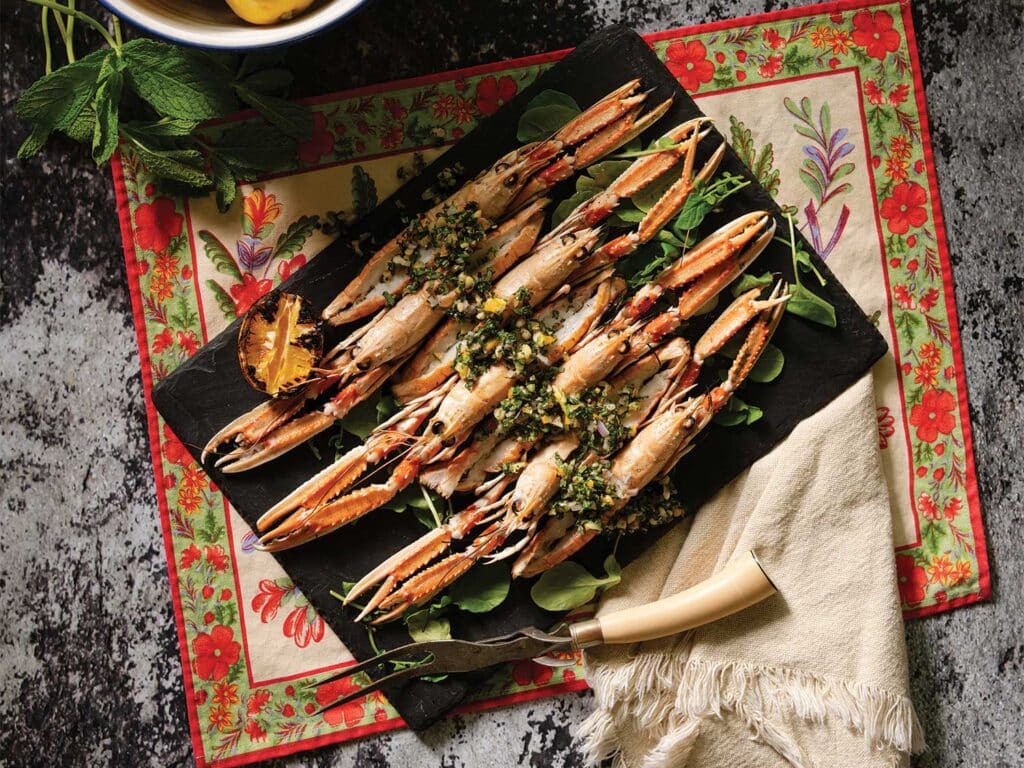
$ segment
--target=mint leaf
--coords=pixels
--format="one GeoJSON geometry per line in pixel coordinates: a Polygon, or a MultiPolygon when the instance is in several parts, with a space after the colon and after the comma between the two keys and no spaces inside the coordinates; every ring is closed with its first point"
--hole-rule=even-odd
{"type": "Polygon", "coordinates": [[[213,148],[220,157],[232,170],[235,174],[244,178],[250,178],[267,171],[278,170],[291,164],[295,157],[295,144],[269,124],[247,121],[225,132],[216,142],[213,148]]]}
{"type": "Polygon", "coordinates": [[[38,124],[17,150],[17,159],[26,159],[35,155],[43,148],[50,134],[50,130],[38,124]]]}
{"type": "Polygon", "coordinates": [[[313,132],[312,114],[309,108],[278,97],[261,93],[242,84],[236,84],[235,89],[241,100],[258,111],[264,118],[287,136],[300,141],[308,140],[313,132]]]}
{"type": "Polygon", "coordinates": [[[135,140],[131,146],[139,159],[151,172],[164,179],[178,181],[197,187],[208,187],[213,181],[204,168],[204,157],[199,151],[192,149],[160,150],[152,149],[135,140]]]}
{"type": "Polygon", "coordinates": [[[223,70],[203,54],[151,39],[140,38],[125,42],[122,51],[130,81],[135,91],[159,113],[165,116],[200,121],[225,115],[237,109],[238,103],[223,70]]]}
{"type": "Polygon", "coordinates": [[[113,54],[106,50],[100,50],[60,68],[38,80],[22,93],[17,102],[15,111],[18,118],[35,123],[49,130],[63,130],[70,126],[91,101],[95,92],[101,66],[105,59],[113,54]]]}
{"type": "Polygon", "coordinates": [[[100,165],[107,161],[117,147],[118,135],[119,108],[123,84],[122,61],[115,57],[106,57],[101,67],[99,77],[100,84],[97,90],[94,103],[95,117],[92,144],[92,153],[95,164],[100,165]]]}
{"type": "Polygon", "coordinates": [[[199,121],[176,118],[165,118],[155,122],[145,123],[132,121],[126,125],[135,133],[150,138],[170,138],[189,136],[197,125],[199,121]]]}
{"type": "Polygon", "coordinates": [[[499,563],[491,565],[474,567],[467,575],[455,582],[449,590],[449,595],[453,603],[463,610],[473,613],[484,613],[494,609],[504,601],[508,594],[510,586],[510,575],[507,567],[499,563]]]}
{"type": "Polygon", "coordinates": [[[216,194],[216,200],[219,211],[226,212],[236,198],[238,182],[234,174],[228,166],[215,155],[212,160],[213,183],[216,194]]]}

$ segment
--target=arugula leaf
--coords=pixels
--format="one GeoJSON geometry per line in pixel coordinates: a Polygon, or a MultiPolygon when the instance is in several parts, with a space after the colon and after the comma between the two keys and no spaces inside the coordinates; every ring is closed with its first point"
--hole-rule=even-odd
{"type": "Polygon", "coordinates": [[[308,107],[281,98],[256,91],[241,84],[235,84],[235,90],[241,100],[258,111],[266,120],[287,136],[299,141],[308,140],[312,134],[313,127],[312,114],[308,107]]]}
{"type": "Polygon", "coordinates": [[[544,573],[531,589],[531,597],[536,605],[546,610],[560,612],[575,609],[591,601],[599,590],[606,589],[619,583],[621,579],[621,569],[613,553],[603,562],[606,574],[603,578],[594,577],[582,566],[573,561],[564,561],[544,573]]]}
{"type": "Polygon", "coordinates": [[[449,590],[449,595],[453,603],[463,610],[473,613],[485,613],[499,606],[507,597],[510,586],[510,576],[508,568],[499,563],[491,565],[474,567],[468,575],[455,582],[449,590]]]}
{"type": "Polygon", "coordinates": [[[358,220],[371,211],[377,204],[377,192],[374,180],[361,166],[357,165],[353,167],[353,175],[351,181],[351,188],[354,211],[354,217],[358,220]]]}
{"type": "Polygon", "coordinates": [[[69,127],[92,100],[102,64],[108,56],[115,55],[105,50],[100,50],[60,68],[38,80],[22,93],[16,104],[15,112],[18,118],[35,123],[46,130],[63,130],[69,127]]]}
{"type": "Polygon", "coordinates": [[[94,103],[95,119],[92,146],[93,159],[98,166],[107,161],[117,147],[118,137],[119,106],[123,84],[123,62],[116,57],[108,56],[104,60],[100,70],[98,87],[94,103]]]}
{"type": "Polygon", "coordinates": [[[835,310],[831,304],[799,283],[788,286],[791,297],[786,306],[787,311],[811,321],[833,328],[837,325],[835,310]]]}
{"type": "Polygon", "coordinates": [[[135,91],[159,113],[165,116],[200,121],[226,115],[238,108],[238,102],[227,78],[217,76],[222,69],[201,53],[151,39],[139,38],[124,43],[122,50],[129,78],[135,91]]]}
{"type": "Polygon", "coordinates": [[[524,143],[540,140],[548,137],[582,112],[579,106],[571,96],[554,90],[545,90],[531,100],[519,120],[517,132],[517,140],[524,143]]]}

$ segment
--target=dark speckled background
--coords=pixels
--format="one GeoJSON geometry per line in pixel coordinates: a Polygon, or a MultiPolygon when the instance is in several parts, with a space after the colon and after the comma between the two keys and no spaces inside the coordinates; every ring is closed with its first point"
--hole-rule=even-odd
{"type": "MultiPolygon", "coordinates": [[[[0,765],[191,765],[192,757],[149,458],[138,364],[109,175],[95,169],[84,150],[69,143],[50,147],[39,159],[20,164],[13,155],[27,131],[13,119],[13,99],[43,71],[36,10],[16,0],[1,3],[3,103],[2,256],[0,262],[0,447],[0,765]]],[[[919,1],[914,9],[953,263],[975,431],[978,470],[995,579],[994,601],[907,625],[914,695],[931,747],[914,765],[1006,768],[1024,765],[1024,474],[1024,404],[1021,397],[1024,340],[1021,175],[1024,170],[1024,1],[919,1]]],[[[352,21],[297,50],[300,96],[570,46],[607,24],[625,21],[643,32],[800,4],[768,1],[580,0],[378,0],[352,21]]],[[[580,766],[569,730],[589,711],[589,697],[584,693],[448,720],[420,737],[402,731],[301,755],[278,764],[293,766],[580,766]]]]}

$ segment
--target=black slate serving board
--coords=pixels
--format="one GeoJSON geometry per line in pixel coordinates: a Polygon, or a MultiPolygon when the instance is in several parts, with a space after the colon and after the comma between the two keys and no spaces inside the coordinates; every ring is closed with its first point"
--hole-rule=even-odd
{"type": "MultiPolygon", "coordinates": [[[[820,259],[816,264],[828,283],[813,289],[836,307],[836,330],[786,314],[773,340],[787,358],[782,374],[770,385],[746,384],[742,396],[764,409],[764,417],[752,426],[729,429],[713,426],[675,471],[685,506],[692,511],[786,436],[799,421],[820,409],[866,372],[885,351],[885,341],[820,259]]],[[[422,193],[434,184],[440,171],[460,163],[468,179],[516,145],[517,122],[526,104],[544,88],[569,93],[584,108],[633,77],[642,78],[644,88],[654,88],[649,104],[674,96],[673,107],[644,138],[650,140],[678,123],[702,114],[642,39],[629,29],[611,28],[587,40],[395,194],[357,224],[355,235],[366,232],[381,243],[401,229],[401,215],[425,209],[422,193]]],[[[379,511],[316,542],[275,555],[287,573],[358,659],[373,655],[366,632],[330,593],[344,581],[353,581],[424,531],[411,515],[379,511]]],[[[201,447],[216,430],[263,399],[243,379],[237,362],[235,322],[156,387],[152,398],[160,414],[198,460],[201,447]]],[[[304,446],[253,472],[228,475],[206,466],[212,479],[250,525],[277,500],[326,465],[334,453],[319,436],[320,462],[304,446]]],[[[487,676],[483,672],[452,677],[437,683],[416,681],[384,691],[412,729],[424,728],[456,705],[487,676]]],[[[516,582],[500,609],[481,615],[452,612],[452,635],[474,640],[507,633],[528,625],[549,626],[559,618],[536,607],[529,598],[529,582],[516,582]]],[[[357,271],[361,263],[347,236],[334,243],[285,283],[285,290],[302,294],[322,309],[357,271]]],[[[779,215],[779,208],[730,149],[719,170],[749,177],[754,183],[727,200],[726,210],[705,221],[708,230],[746,211],[762,208],[779,215]]],[[[774,242],[750,269],[753,274],[771,270],[793,279],[789,248],[774,242]]],[[[661,532],[654,531],[623,540],[617,553],[621,562],[634,560],[661,532]]],[[[387,649],[410,640],[399,623],[377,632],[378,645],[387,649]]],[[[594,569],[608,551],[611,543],[599,538],[580,554],[580,560],[594,569]]],[[[719,134],[701,143],[704,158],[723,140],[719,134]]],[[[572,193],[572,181],[554,194],[560,200],[572,193]]],[[[786,233],[785,222],[779,217],[779,233],[786,233]]]]}

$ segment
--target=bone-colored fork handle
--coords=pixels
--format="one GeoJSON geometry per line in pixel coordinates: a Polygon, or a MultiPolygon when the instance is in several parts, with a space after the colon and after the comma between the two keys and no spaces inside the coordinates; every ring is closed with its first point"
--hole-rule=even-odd
{"type": "Polygon", "coordinates": [[[639,642],[668,636],[724,618],[765,599],[777,591],[761,567],[753,551],[729,563],[719,572],[700,583],[673,596],[572,625],[570,629],[574,647],[581,648],[602,644],[617,644],[639,642]]]}

